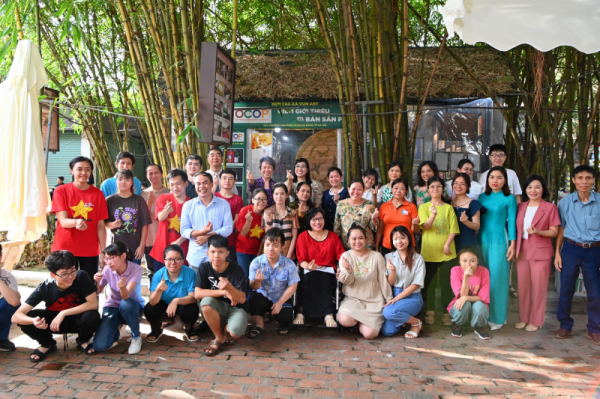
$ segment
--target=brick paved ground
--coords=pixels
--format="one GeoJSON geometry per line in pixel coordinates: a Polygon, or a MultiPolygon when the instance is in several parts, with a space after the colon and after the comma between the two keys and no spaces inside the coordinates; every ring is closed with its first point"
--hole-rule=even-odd
{"type": "MultiPolygon", "coordinates": [[[[77,352],[72,337],[67,352],[51,355],[46,362],[36,365],[28,361],[29,347],[35,346],[22,336],[16,338],[18,348],[16,352],[0,354],[0,398],[51,397],[111,398],[166,397],[184,398],[201,397],[276,397],[413,398],[486,396],[513,398],[524,396],[548,397],[559,396],[593,397],[600,381],[600,346],[594,345],[585,335],[585,315],[576,315],[576,328],[572,339],[558,340],[552,337],[552,331],[558,326],[553,315],[548,315],[545,328],[535,334],[514,330],[515,313],[511,313],[510,325],[492,334],[492,341],[480,341],[469,329],[462,339],[451,338],[447,328],[436,326],[414,341],[399,337],[366,341],[353,334],[315,328],[293,332],[286,338],[276,336],[273,325],[268,325],[266,338],[258,341],[243,339],[214,358],[203,357],[202,349],[211,337],[205,334],[200,342],[189,344],[181,340],[181,329],[177,326],[155,346],[145,342],[142,352],[134,357],[127,354],[128,343],[123,339],[119,345],[107,353],[89,357],[77,352]]],[[[20,331],[13,327],[12,336],[16,337],[20,331]]],[[[146,324],[142,332],[149,332],[146,324]]]]}

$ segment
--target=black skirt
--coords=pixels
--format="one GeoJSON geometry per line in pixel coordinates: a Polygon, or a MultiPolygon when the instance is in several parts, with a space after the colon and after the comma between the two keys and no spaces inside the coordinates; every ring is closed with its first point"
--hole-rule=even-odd
{"type": "Polygon", "coordinates": [[[322,318],[329,314],[334,314],[335,310],[335,305],[336,279],[334,274],[317,271],[313,271],[306,274],[304,269],[299,269],[300,281],[298,291],[298,311],[307,317],[312,318],[322,318]]]}

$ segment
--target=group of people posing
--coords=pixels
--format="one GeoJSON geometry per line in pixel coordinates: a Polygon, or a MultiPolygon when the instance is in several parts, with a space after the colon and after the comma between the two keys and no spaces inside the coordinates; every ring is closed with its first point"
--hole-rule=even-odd
{"type": "Polygon", "coordinates": [[[202,329],[210,329],[215,337],[203,351],[212,356],[245,334],[254,339],[265,334],[264,321],[276,320],[278,334],[288,334],[291,324],[304,325],[307,319],[321,319],[328,328],[342,326],[355,329],[367,339],[395,335],[406,325],[405,338],[418,338],[424,322],[432,325],[440,314],[443,325],[452,325],[452,336],[461,337],[465,326],[471,326],[481,339],[490,339],[487,329],[498,330],[507,322],[510,280],[510,261],[516,259],[520,320],[514,327],[534,332],[544,324],[547,286],[553,260],[562,277],[556,338],[566,338],[572,333],[571,302],[581,268],[588,297],[588,337],[600,345],[599,257],[600,253],[600,196],[592,191],[596,171],[584,164],[571,173],[577,190],[556,205],[544,201],[549,192],[542,176],[533,175],[525,181],[526,202],[521,202],[521,187],[514,171],[502,167],[507,155],[504,145],[490,146],[491,169],[482,174],[478,182],[473,180],[474,166],[468,158],[460,161],[452,181],[442,181],[435,163],[426,160],[417,169],[418,184],[410,188],[399,162],[392,162],[388,170],[389,183],[379,188],[377,171],[370,169],[344,187],[342,170],[332,166],[328,172],[329,190],[311,178],[309,162],[300,157],[281,184],[271,180],[276,164],[270,157],[261,158],[259,179],[248,171],[247,182],[251,204],[245,206],[235,187],[235,171],[221,168],[223,153],[218,147],[209,151],[210,170],[201,171],[202,159],[195,154],[186,159],[185,170],[173,169],[167,176],[169,188],[163,187],[163,172],[157,164],[145,168],[151,187],[143,190],[131,171],[136,158],[127,152],[118,154],[116,176],[103,182],[100,190],[88,184],[94,163],[86,157],[78,157],[69,162],[74,181],[54,190],[52,208],[58,220],[52,252],[45,262],[51,274],[22,305],[13,275],[0,268],[0,350],[15,349],[7,337],[11,319],[41,345],[29,357],[35,363],[57,350],[53,334],[78,333],[77,343],[88,356],[107,350],[118,343],[123,325],[128,325],[132,336],[129,354],[141,350],[140,320],[143,314],[152,328],[145,341],[153,343],[161,338],[166,322],[181,321],[188,341],[196,342],[202,329]],[[141,298],[142,257],[151,279],[149,301],[141,298]],[[98,293],[107,293],[101,317],[98,313],[98,293]],[[335,296],[339,282],[344,298],[336,309],[335,296]],[[437,307],[435,291],[439,285],[442,303],[437,307]],[[254,321],[247,335],[248,316],[254,321]],[[45,309],[33,309],[43,301],[45,309]],[[196,327],[200,313],[204,321],[196,327]],[[551,242],[556,236],[556,252],[551,242]]]}

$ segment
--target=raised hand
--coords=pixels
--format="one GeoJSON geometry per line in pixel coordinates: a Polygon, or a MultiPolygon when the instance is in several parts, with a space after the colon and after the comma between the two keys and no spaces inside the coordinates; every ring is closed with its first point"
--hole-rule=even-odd
{"type": "Polygon", "coordinates": [[[378,186],[373,186],[372,189],[372,194],[376,199],[376,197],[378,193],[378,186]]]}
{"type": "Polygon", "coordinates": [[[465,211],[464,210],[461,214],[460,219],[460,221],[464,223],[464,222],[468,221],[468,218],[465,211]]]}
{"type": "Polygon", "coordinates": [[[252,221],[253,217],[252,212],[250,211],[246,213],[245,217],[246,221],[252,221]]]}
{"type": "Polygon", "coordinates": [[[202,231],[203,231],[203,235],[205,235],[211,232],[212,232],[213,229],[212,222],[209,220],[205,227],[204,227],[202,231]]]}
{"type": "Polygon", "coordinates": [[[273,210],[271,210],[264,213],[264,218],[266,223],[272,223],[275,215],[275,211],[273,210]]]}
{"type": "Polygon", "coordinates": [[[433,205],[432,204],[429,210],[432,215],[437,216],[437,210],[435,206],[433,205]]]}
{"type": "Polygon", "coordinates": [[[354,273],[352,267],[346,259],[345,257],[341,257],[340,262],[342,267],[350,274],[354,273]]]}
{"type": "Polygon", "coordinates": [[[122,221],[120,219],[116,219],[114,223],[113,224],[113,229],[117,229],[121,227],[122,227],[122,221]]]}
{"type": "Polygon", "coordinates": [[[247,169],[247,175],[246,177],[248,182],[252,183],[250,184],[254,183],[255,179],[252,173],[251,173],[250,169],[247,169]]]}
{"type": "Polygon", "coordinates": [[[287,170],[286,177],[288,181],[293,181],[293,177],[294,177],[291,171],[292,170],[287,170]]]}
{"type": "Polygon", "coordinates": [[[163,211],[166,211],[169,215],[174,210],[172,206],[172,202],[171,201],[167,201],[163,209],[163,211]]]}
{"type": "Polygon", "coordinates": [[[36,328],[44,330],[48,328],[48,324],[46,323],[45,318],[40,318],[39,316],[33,319],[33,324],[36,328]]]}
{"type": "Polygon", "coordinates": [[[76,224],[75,228],[78,230],[83,231],[87,229],[87,224],[85,220],[83,219],[76,219],[76,224]]]}
{"type": "Polygon", "coordinates": [[[417,216],[416,218],[412,219],[411,223],[413,224],[411,225],[419,225],[420,223],[420,218],[417,216]]]}
{"type": "Polygon", "coordinates": [[[121,289],[126,288],[127,282],[125,278],[121,277],[120,276],[118,283],[117,281],[117,286],[121,289]]]}
{"type": "Polygon", "coordinates": [[[264,274],[258,269],[255,275],[254,281],[262,282],[265,278],[264,274]]]}
{"type": "Polygon", "coordinates": [[[227,278],[221,277],[220,276],[218,286],[219,290],[227,290],[231,285],[227,278]]]}
{"type": "Polygon", "coordinates": [[[165,292],[168,288],[167,284],[166,283],[164,277],[158,285],[157,284],[156,291],[161,292],[165,292]]]}
{"type": "Polygon", "coordinates": [[[388,259],[387,268],[390,272],[396,272],[397,270],[391,259],[388,259]]]}
{"type": "Polygon", "coordinates": [[[527,233],[531,235],[535,234],[539,234],[540,230],[539,230],[533,225],[532,225],[528,228],[527,229],[527,233]]]}
{"type": "Polygon", "coordinates": [[[374,213],[373,212],[372,217],[373,221],[375,221],[379,219],[379,210],[376,209],[374,213]]]}
{"type": "Polygon", "coordinates": [[[340,199],[339,192],[336,192],[334,195],[333,199],[336,204],[338,203],[340,199]]]}
{"type": "Polygon", "coordinates": [[[472,277],[474,275],[474,271],[473,271],[472,267],[469,266],[465,269],[464,273],[464,277],[472,277]]]}
{"type": "Polygon", "coordinates": [[[94,281],[98,284],[99,284],[103,277],[103,274],[99,272],[95,274],[94,275],[94,281]]]}

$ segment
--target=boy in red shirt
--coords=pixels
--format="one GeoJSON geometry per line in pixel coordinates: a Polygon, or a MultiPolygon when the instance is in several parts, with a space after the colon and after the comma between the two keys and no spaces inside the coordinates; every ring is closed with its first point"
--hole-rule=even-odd
{"type": "Polygon", "coordinates": [[[178,245],[184,250],[184,259],[187,253],[189,242],[185,237],[181,236],[180,225],[182,209],[184,203],[190,200],[186,193],[186,189],[189,183],[187,174],[184,170],[178,169],[173,169],[167,176],[171,192],[167,194],[162,194],[156,199],[155,206],[155,217],[159,222],[156,239],[150,255],[154,260],[154,264],[152,268],[148,267],[150,273],[149,278],[152,282],[152,276],[160,269],[165,266],[163,257],[163,253],[166,247],[173,244],[178,245]]]}
{"type": "MultiPolygon", "coordinates": [[[[241,209],[243,208],[243,201],[241,196],[232,193],[232,191],[235,186],[235,173],[231,168],[220,171],[218,183],[215,181],[213,184],[219,184],[220,190],[214,193],[216,196],[225,200],[229,203],[231,209],[233,224],[234,228],[236,225],[237,219],[241,209]]],[[[235,230],[228,236],[228,248],[229,254],[227,258],[227,262],[237,263],[235,246],[236,247],[237,232],[235,230]]]]}
{"type": "Polygon", "coordinates": [[[75,256],[77,266],[92,278],[98,271],[99,254],[103,265],[103,257],[100,252],[106,247],[106,233],[104,220],[108,218],[107,204],[103,192],[87,183],[93,170],[93,163],[88,157],[79,156],[69,162],[70,172],[75,177],[72,183],[62,185],[56,188],[54,192],[51,212],[55,214],[58,221],[52,248],[52,252],[60,250],[67,250],[75,256]]]}

